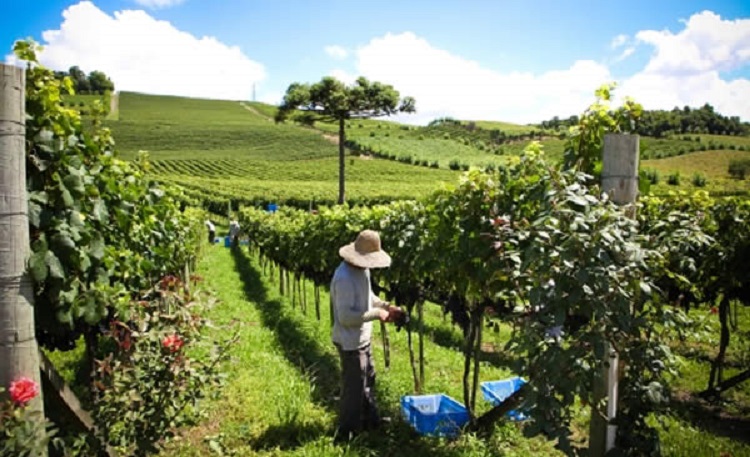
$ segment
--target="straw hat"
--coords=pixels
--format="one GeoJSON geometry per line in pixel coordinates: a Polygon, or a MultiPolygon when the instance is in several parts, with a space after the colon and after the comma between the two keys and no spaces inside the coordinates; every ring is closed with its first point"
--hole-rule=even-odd
{"type": "Polygon", "coordinates": [[[391,263],[391,259],[389,255],[381,249],[381,242],[378,232],[371,230],[365,230],[359,233],[359,234],[354,242],[344,246],[339,250],[339,254],[345,261],[361,268],[380,268],[389,267],[391,263]]]}

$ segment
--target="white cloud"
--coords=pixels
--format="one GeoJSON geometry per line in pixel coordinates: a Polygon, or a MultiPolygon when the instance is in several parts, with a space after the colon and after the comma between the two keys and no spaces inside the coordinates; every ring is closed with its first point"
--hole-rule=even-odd
{"type": "Polygon", "coordinates": [[[349,54],[347,50],[343,47],[338,45],[331,45],[324,48],[326,54],[333,58],[341,60],[345,59],[349,54]]]}
{"type": "MultiPolygon", "coordinates": [[[[393,85],[401,94],[415,96],[417,103],[417,115],[397,117],[400,121],[423,124],[436,117],[449,116],[464,119],[502,120],[519,123],[538,122],[556,115],[565,117],[582,112],[593,100],[593,91],[603,83],[615,80],[607,65],[590,60],[579,60],[571,63],[568,67],[539,73],[518,72],[511,69],[497,71],[488,69],[478,63],[435,47],[424,39],[410,32],[376,37],[356,51],[356,69],[358,74],[393,85]]],[[[711,12],[702,12],[689,18],[678,33],[649,31],[638,32],[635,39],[642,46],[653,46],[654,52],[647,64],[634,74],[619,79],[618,97],[632,96],[648,109],[670,109],[676,106],[699,106],[710,102],[721,114],[738,116],[750,121],[750,80],[746,78],[726,80],[720,72],[745,68],[750,62],[750,19],[726,20],[711,12]]],[[[627,46],[608,64],[614,64],[635,54],[636,46],[627,46]]],[[[621,48],[630,42],[626,35],[620,35],[611,42],[612,48],[621,48]]]]}
{"type": "Polygon", "coordinates": [[[347,85],[352,85],[355,83],[357,76],[350,73],[344,70],[339,69],[335,69],[329,72],[329,76],[333,77],[347,85]]]}
{"type": "Polygon", "coordinates": [[[610,45],[612,49],[616,49],[624,45],[628,42],[629,38],[628,36],[624,34],[620,34],[613,38],[612,43],[611,41],[610,45]]]}
{"type": "Polygon", "coordinates": [[[168,22],[155,19],[142,10],[127,10],[116,12],[111,16],[100,10],[91,2],[83,1],[63,11],[63,21],[58,30],[49,30],[42,33],[44,49],[40,56],[41,63],[53,69],[64,70],[75,64],[85,71],[100,70],[111,76],[118,90],[221,99],[247,99],[251,97],[253,84],[262,81],[267,76],[263,65],[251,60],[237,46],[229,46],[212,37],[197,37],[176,28],[168,22]]]}
{"type": "Polygon", "coordinates": [[[675,75],[692,75],[710,71],[726,71],[735,69],[750,62],[750,19],[724,20],[718,15],[707,10],[690,17],[685,23],[685,29],[675,34],[667,30],[662,31],[646,30],[637,33],[636,38],[641,42],[651,45],[655,48],[655,52],[644,71],[652,74],[675,75]]]}
{"type": "Polygon", "coordinates": [[[613,60],[613,63],[621,62],[630,56],[635,52],[635,47],[629,47],[625,49],[613,60]]]}
{"type": "Polygon", "coordinates": [[[724,115],[735,115],[750,121],[750,80],[743,78],[728,80],[722,78],[721,72],[743,68],[750,64],[750,19],[725,20],[713,12],[705,11],[694,15],[684,22],[684,28],[678,32],[646,30],[635,35],[638,40],[654,47],[654,53],[643,70],[624,81],[620,92],[632,96],[649,109],[670,109],[676,106],[698,106],[708,102],[724,115]]]}
{"type": "Polygon", "coordinates": [[[184,0],[133,0],[138,4],[145,7],[155,9],[165,8],[177,5],[183,3],[184,0]]]}
{"type": "Polygon", "coordinates": [[[434,47],[425,40],[409,32],[396,35],[390,34],[376,38],[357,50],[357,71],[366,77],[391,84],[403,95],[415,96],[417,103],[417,115],[398,117],[402,121],[422,124],[441,116],[450,116],[463,119],[491,119],[522,123],[539,121],[556,115],[565,116],[582,111],[589,103],[595,88],[612,78],[607,68],[593,61],[585,60],[574,62],[569,68],[537,74],[512,71],[501,73],[484,68],[479,64],[434,47]]]}

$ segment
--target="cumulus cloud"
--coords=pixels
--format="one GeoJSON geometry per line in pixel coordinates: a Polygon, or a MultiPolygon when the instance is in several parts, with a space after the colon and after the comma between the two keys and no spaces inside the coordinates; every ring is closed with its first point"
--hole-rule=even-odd
{"type": "Polygon", "coordinates": [[[556,115],[564,116],[581,111],[589,102],[596,87],[612,78],[607,68],[600,64],[589,60],[583,60],[572,63],[569,68],[537,74],[513,71],[497,72],[484,68],[478,63],[437,48],[411,32],[399,34],[389,34],[372,40],[356,51],[358,72],[369,78],[391,84],[403,95],[415,96],[417,103],[417,115],[400,116],[399,120],[416,123],[425,123],[436,117],[449,116],[465,119],[496,119],[522,123],[539,121],[556,115]]]}
{"type": "Polygon", "coordinates": [[[177,5],[183,3],[184,0],[133,0],[138,4],[145,7],[154,9],[158,9],[165,8],[177,5]]]}
{"type": "Polygon", "coordinates": [[[750,19],[725,20],[713,12],[705,11],[691,16],[685,23],[685,28],[679,32],[647,30],[636,33],[636,39],[654,47],[654,53],[645,70],[647,73],[671,75],[693,75],[709,71],[727,71],[735,69],[750,62],[750,19]]]}
{"type": "MultiPolygon", "coordinates": [[[[422,124],[440,116],[451,116],[463,119],[501,120],[520,123],[538,122],[556,115],[563,117],[582,112],[593,99],[593,91],[603,83],[616,80],[606,64],[590,60],[576,60],[565,68],[538,73],[488,69],[478,63],[435,47],[426,40],[410,32],[376,37],[356,51],[356,73],[391,84],[402,94],[414,96],[417,101],[417,115],[398,117],[401,121],[422,124]]],[[[635,43],[625,35],[619,35],[610,42],[612,50],[628,45],[609,64],[615,64],[636,53],[636,44],[644,48],[653,47],[653,54],[643,68],[627,77],[619,78],[618,96],[632,96],[648,109],[670,109],[676,106],[699,106],[710,102],[721,114],[738,116],[750,121],[750,80],[745,78],[725,79],[721,72],[745,68],[750,61],[750,19],[726,20],[707,10],[689,18],[678,32],[645,30],[635,34],[635,43]]]]}
{"type": "Polygon", "coordinates": [[[750,19],[727,20],[710,11],[704,11],[690,17],[679,32],[645,30],[636,34],[637,40],[653,47],[653,54],[643,70],[624,81],[621,91],[633,96],[648,108],[668,109],[675,106],[712,104],[722,114],[739,116],[745,120],[750,120],[750,80],[743,78],[728,80],[721,77],[722,72],[740,69],[750,64],[750,19]]]}
{"type": "Polygon", "coordinates": [[[252,93],[253,84],[265,80],[266,72],[264,66],[250,59],[237,46],[229,46],[212,37],[197,37],[176,28],[168,22],[155,19],[142,10],[127,10],[116,12],[111,17],[89,1],[83,1],[63,11],[63,21],[59,29],[46,31],[42,33],[44,49],[40,56],[41,63],[53,69],[64,70],[75,64],[85,71],[100,70],[111,76],[118,90],[221,99],[249,99],[252,93]]]}
{"type": "Polygon", "coordinates": [[[331,45],[324,48],[326,54],[333,58],[341,60],[345,59],[349,54],[347,50],[343,47],[338,45],[331,45]]]}

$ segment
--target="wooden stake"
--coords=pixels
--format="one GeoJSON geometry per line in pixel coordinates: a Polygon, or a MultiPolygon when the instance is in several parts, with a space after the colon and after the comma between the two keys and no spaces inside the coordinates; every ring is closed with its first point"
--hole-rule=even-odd
{"type": "MultiPolygon", "coordinates": [[[[13,66],[0,64],[0,385],[7,391],[1,396],[6,397],[10,383],[22,377],[31,378],[41,387],[38,345],[36,341],[33,300],[34,295],[32,281],[27,272],[26,266],[30,251],[28,208],[26,185],[25,124],[25,70],[13,66]]],[[[29,408],[43,417],[43,400],[41,393],[29,403],[29,408]]]]}

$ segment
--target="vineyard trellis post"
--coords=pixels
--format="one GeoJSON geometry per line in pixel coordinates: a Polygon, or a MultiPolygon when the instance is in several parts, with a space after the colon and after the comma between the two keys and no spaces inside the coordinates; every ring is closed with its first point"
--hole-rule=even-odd
{"type": "MultiPolygon", "coordinates": [[[[41,387],[38,348],[35,333],[33,298],[33,285],[26,267],[30,251],[25,162],[25,69],[0,64],[0,385],[7,390],[11,382],[23,376],[32,379],[41,387]]],[[[29,403],[29,408],[40,413],[39,417],[43,419],[43,401],[41,393],[29,403]]]]}
{"type": "MultiPolygon", "coordinates": [[[[608,194],[610,199],[618,205],[630,205],[626,210],[631,217],[635,217],[635,203],[638,192],[638,178],[639,136],[631,134],[606,134],[604,138],[601,179],[603,192],[608,194]]],[[[595,384],[590,428],[589,449],[591,457],[598,457],[603,456],[615,446],[616,426],[611,423],[617,416],[618,376],[619,358],[611,344],[606,344],[605,353],[609,355],[609,360],[602,374],[603,381],[595,384]],[[598,413],[598,406],[599,400],[607,400],[606,419],[598,413]]]]}

